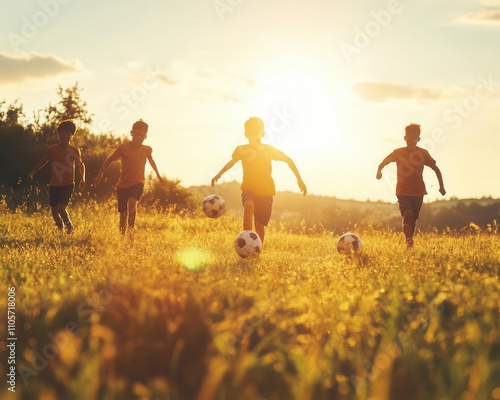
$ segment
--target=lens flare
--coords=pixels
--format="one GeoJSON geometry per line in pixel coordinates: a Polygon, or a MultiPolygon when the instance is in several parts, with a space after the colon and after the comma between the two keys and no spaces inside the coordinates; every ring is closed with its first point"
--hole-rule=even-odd
{"type": "Polygon", "coordinates": [[[200,248],[194,247],[189,247],[178,251],[175,256],[175,260],[181,264],[182,266],[191,271],[196,271],[202,268],[211,261],[212,257],[209,251],[200,248]]]}

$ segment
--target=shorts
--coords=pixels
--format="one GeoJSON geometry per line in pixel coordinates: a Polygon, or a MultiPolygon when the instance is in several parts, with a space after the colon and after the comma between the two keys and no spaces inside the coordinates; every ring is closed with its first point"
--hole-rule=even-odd
{"type": "Polygon", "coordinates": [[[243,191],[241,196],[243,205],[248,200],[252,201],[254,205],[254,215],[255,221],[267,227],[271,216],[273,200],[273,196],[260,196],[253,193],[249,191],[243,191]]]}
{"type": "Polygon", "coordinates": [[[144,184],[139,184],[128,188],[121,188],[117,187],[118,210],[120,213],[127,212],[128,208],[128,199],[133,197],[139,201],[143,193],[144,184]]]}
{"type": "Polygon", "coordinates": [[[51,207],[55,207],[59,204],[63,204],[68,205],[70,199],[73,192],[73,185],[66,185],[64,186],[49,186],[49,201],[51,207]]]}
{"type": "Polygon", "coordinates": [[[419,214],[423,203],[423,196],[397,196],[399,205],[399,209],[403,217],[404,210],[411,209],[413,214],[414,220],[416,220],[419,218],[419,214]]]}

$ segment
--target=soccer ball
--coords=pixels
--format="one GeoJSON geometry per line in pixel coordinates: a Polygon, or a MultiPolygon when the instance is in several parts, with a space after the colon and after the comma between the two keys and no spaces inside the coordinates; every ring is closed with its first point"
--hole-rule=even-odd
{"type": "Polygon", "coordinates": [[[337,243],[337,249],[339,253],[344,255],[348,255],[352,253],[356,253],[361,251],[363,246],[361,239],[355,234],[350,232],[342,235],[339,239],[337,243]]]}
{"type": "Polygon", "coordinates": [[[224,214],[225,210],[225,202],[223,198],[217,195],[209,195],[202,201],[203,207],[203,211],[205,215],[211,218],[217,218],[224,214]]]}
{"type": "Polygon", "coordinates": [[[238,234],[235,240],[235,249],[238,255],[242,258],[251,258],[256,257],[260,254],[262,246],[262,242],[258,234],[250,230],[244,230],[238,234]]]}

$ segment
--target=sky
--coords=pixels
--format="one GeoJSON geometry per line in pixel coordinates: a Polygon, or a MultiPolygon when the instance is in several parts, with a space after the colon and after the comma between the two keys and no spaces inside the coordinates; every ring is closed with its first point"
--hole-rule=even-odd
{"type": "MultiPolygon", "coordinates": [[[[404,127],[411,123],[420,123],[422,131],[420,145],[431,152],[442,172],[447,194],[441,197],[435,173],[427,168],[424,174],[428,193],[426,200],[491,197],[500,198],[500,51],[500,0],[386,0],[382,1],[320,0],[148,0],[143,2],[127,0],[25,0],[19,3],[1,0],[0,29],[0,99],[10,104],[18,98],[28,116],[58,101],[57,86],[70,87],[77,83],[93,117],[91,131],[127,136],[133,122],[142,117],[151,126],[145,143],[153,147],[153,155],[161,174],[170,179],[179,179],[183,186],[206,185],[230,158],[235,146],[245,143],[243,124],[251,116],[261,117],[267,126],[264,141],[283,151],[294,160],[310,193],[347,199],[395,201],[395,164],[388,165],[380,182],[374,178],[379,162],[394,149],[404,146],[404,127]]],[[[275,162],[272,170],[278,191],[299,191],[295,177],[285,163],[275,162]]],[[[219,181],[241,180],[241,166],[236,166],[219,181]]]]}

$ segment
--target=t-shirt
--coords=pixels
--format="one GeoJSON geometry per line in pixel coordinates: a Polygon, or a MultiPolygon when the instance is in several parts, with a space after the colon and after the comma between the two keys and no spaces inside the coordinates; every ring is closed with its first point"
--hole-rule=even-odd
{"type": "Polygon", "coordinates": [[[256,145],[250,144],[237,146],[233,153],[232,158],[238,160],[242,160],[243,172],[243,179],[241,187],[242,191],[250,191],[257,195],[264,196],[273,196],[276,194],[274,181],[271,176],[272,168],[271,160],[282,160],[286,157],[284,153],[269,145],[265,144],[260,144],[256,145]]]}
{"type": "Polygon", "coordinates": [[[48,160],[51,165],[51,176],[49,186],[61,186],[72,185],[74,184],[75,170],[75,161],[81,162],[81,155],[80,150],[70,145],[64,147],[60,144],[49,146],[47,153],[48,160]]]}
{"type": "Polygon", "coordinates": [[[397,166],[397,176],[396,195],[401,196],[423,196],[427,194],[426,188],[423,179],[423,170],[424,166],[432,167],[436,165],[436,161],[432,158],[427,150],[419,147],[411,148],[407,147],[403,147],[395,150],[388,156],[385,158],[384,163],[396,162],[397,166]]]}
{"type": "Polygon", "coordinates": [[[122,188],[128,188],[139,184],[143,184],[145,180],[145,165],[147,158],[152,155],[152,149],[150,146],[142,145],[139,147],[133,147],[129,141],[118,146],[115,152],[121,159],[121,171],[117,187],[122,188]]]}

